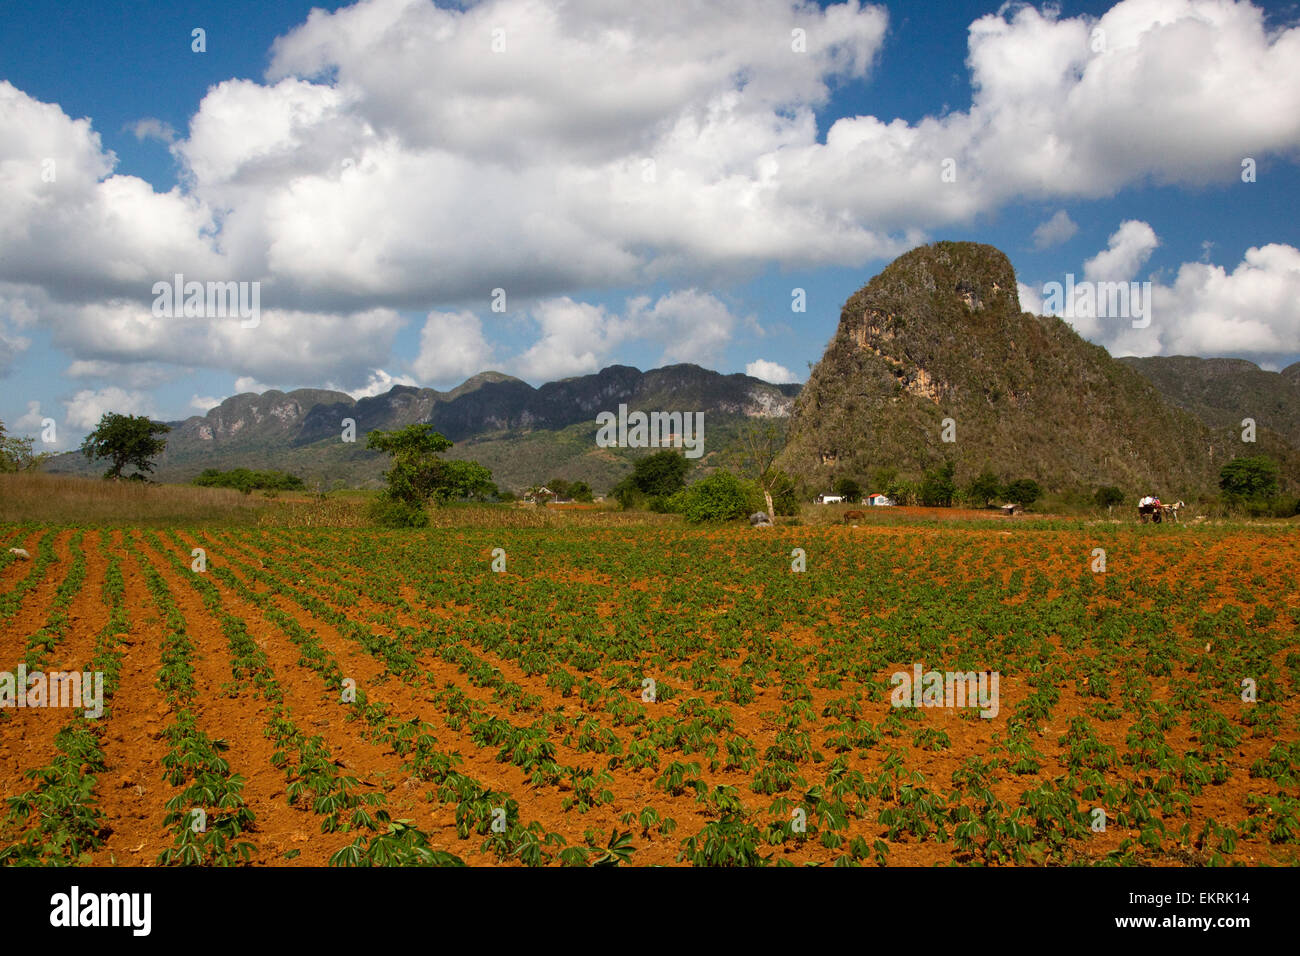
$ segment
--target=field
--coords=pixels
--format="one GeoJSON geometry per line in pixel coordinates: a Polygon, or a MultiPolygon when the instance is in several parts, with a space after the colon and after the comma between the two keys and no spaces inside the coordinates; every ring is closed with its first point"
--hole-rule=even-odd
{"type": "Polygon", "coordinates": [[[532,528],[439,527],[420,532],[258,527],[101,528],[0,524],[1,548],[26,547],[31,562],[0,554],[0,669],[104,671],[106,710],[98,720],[66,708],[0,709],[0,855],[5,863],[352,865],[399,863],[565,865],[1297,864],[1300,841],[1300,550],[1294,528],[1240,525],[1164,527],[1026,521],[698,530],[594,523],[532,528]],[[998,675],[995,716],[970,706],[892,706],[892,674],[920,669],[998,675]]]}

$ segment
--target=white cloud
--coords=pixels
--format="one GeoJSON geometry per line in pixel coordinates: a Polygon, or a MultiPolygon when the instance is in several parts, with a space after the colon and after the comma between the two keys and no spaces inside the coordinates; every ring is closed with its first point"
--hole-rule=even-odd
{"type": "Polygon", "coordinates": [[[120,414],[157,416],[157,412],[152,398],[143,392],[126,390],[116,387],[108,387],[100,390],[81,390],[64,403],[67,410],[66,420],[68,425],[74,428],[93,429],[105,413],[112,412],[120,414]]]}
{"type": "Polygon", "coordinates": [[[37,401],[27,401],[26,406],[26,412],[12,423],[15,431],[34,431],[42,428],[43,419],[48,416],[41,415],[41,403],[37,401]]]}
{"type": "Polygon", "coordinates": [[[1037,315],[1045,315],[1042,295],[1039,290],[1018,281],[1017,284],[1019,301],[1022,310],[1037,315]]]}
{"type": "Polygon", "coordinates": [[[153,140],[169,145],[175,141],[177,137],[175,129],[168,124],[156,118],[146,117],[129,124],[125,127],[139,140],[153,140]]]}
{"type": "MultiPolygon", "coordinates": [[[[490,0],[462,9],[442,9],[427,0],[363,0],[333,13],[316,11],[274,45],[265,80],[227,80],[210,88],[172,152],[182,166],[181,186],[160,194],[136,176],[114,175],[117,160],[88,122],[0,82],[0,283],[15,290],[75,361],[204,365],[244,377],[368,389],[372,370],[390,366],[401,311],[460,314],[503,287],[514,301],[549,301],[536,316],[540,337],[521,356],[521,369],[538,376],[589,371],[620,340],[628,317],[594,312],[564,295],[651,283],[704,286],[777,262],[784,266],[857,265],[897,254],[942,229],[1021,201],[1105,196],[1145,183],[1235,184],[1242,157],[1295,156],[1300,148],[1300,27],[1269,30],[1260,8],[1231,0],[1121,0],[1099,19],[1010,4],[968,27],[971,109],[909,122],[885,116],[845,116],[819,136],[816,114],[836,86],[866,82],[887,30],[886,12],[853,0],[824,8],[795,0],[726,0],[700,5],[597,1],[490,0]],[[152,283],[179,272],[191,278],[262,282],[263,326],[160,323],[148,311],[152,283]],[[806,30],[807,53],[790,49],[795,28],[806,30]],[[946,159],[955,161],[956,182],[939,178],[946,159]],[[504,29],[505,51],[490,48],[497,27],[504,29]]],[[[663,330],[660,346],[670,361],[716,355],[727,318],[707,307],[696,330],[671,301],[637,316],[663,330]]],[[[1140,268],[1140,243],[1107,250],[1093,268],[1140,268]]],[[[24,344],[0,328],[0,368],[24,344]]],[[[459,346],[462,365],[487,351],[471,337],[459,346]]],[[[413,374],[449,374],[431,354],[413,374]]],[[[134,127],[138,135],[168,135],[145,120],[134,127]]]]}
{"type": "MultiPolygon", "coordinates": [[[[519,376],[536,381],[596,372],[606,363],[615,349],[633,342],[653,343],[662,350],[657,364],[689,363],[706,365],[716,362],[740,321],[718,297],[693,289],[671,291],[654,301],[644,295],[627,300],[623,313],[610,312],[605,306],[575,301],[567,297],[540,301],[528,313],[541,330],[540,341],[507,363],[519,376]]],[[[744,321],[753,324],[752,316],[744,321]]]]}
{"type": "Polygon", "coordinates": [[[538,303],[531,311],[531,316],[541,330],[540,340],[510,363],[523,378],[535,380],[552,380],[598,371],[603,359],[624,336],[625,329],[620,318],[611,314],[602,306],[578,302],[564,297],[538,303]]]}
{"type": "Polygon", "coordinates": [[[467,310],[455,313],[429,312],[421,333],[420,350],[411,367],[416,379],[431,385],[448,385],[459,384],[469,377],[486,369],[492,361],[492,349],[484,337],[481,322],[475,314],[467,310]]]}
{"type": "Polygon", "coordinates": [[[394,376],[382,369],[375,369],[371,371],[367,384],[358,388],[340,389],[331,383],[325,387],[347,392],[353,399],[360,399],[386,393],[397,385],[418,386],[417,382],[409,376],[402,375],[394,376]]]}
{"type": "Polygon", "coordinates": [[[202,396],[194,394],[189,403],[189,407],[201,413],[205,413],[215,407],[221,404],[222,400],[214,397],[202,396]]]}
{"type": "MultiPolygon", "coordinates": [[[[1134,329],[1130,318],[1069,318],[1076,331],[1117,355],[1205,355],[1246,357],[1265,365],[1276,365],[1279,358],[1300,354],[1300,249],[1277,243],[1248,249],[1242,261],[1232,269],[1202,261],[1182,263],[1172,284],[1152,283],[1149,326],[1134,329]]],[[[1085,275],[1089,280],[1125,282],[1140,278],[1138,271],[1158,241],[1146,222],[1125,222],[1102,251],[1085,263],[1085,275]]],[[[1042,311],[1037,290],[1020,285],[1022,306],[1031,311],[1042,311]]]]}
{"type": "Polygon", "coordinates": [[[1149,223],[1136,220],[1129,220],[1122,223],[1117,231],[1109,237],[1107,249],[1098,253],[1084,263],[1084,277],[1087,281],[1100,282],[1127,282],[1133,280],[1160,242],[1149,223]]]}
{"type": "Polygon", "coordinates": [[[260,394],[274,389],[274,386],[264,384],[249,376],[242,376],[235,379],[233,395],[249,393],[255,393],[260,394]]]}
{"type": "Polygon", "coordinates": [[[794,383],[798,381],[793,372],[778,363],[766,360],[760,359],[746,364],[746,375],[776,384],[794,383]]]}
{"type": "Polygon", "coordinates": [[[695,289],[673,291],[661,297],[651,306],[646,296],[630,300],[623,326],[624,334],[654,341],[662,347],[661,365],[684,362],[705,365],[715,362],[730,339],[738,321],[724,303],[714,296],[695,289]]]}
{"type": "Polygon", "coordinates": [[[1073,221],[1065,210],[1059,210],[1048,220],[1039,225],[1033,233],[1034,249],[1042,250],[1059,245],[1067,241],[1077,233],[1079,227],[1073,221]]]}

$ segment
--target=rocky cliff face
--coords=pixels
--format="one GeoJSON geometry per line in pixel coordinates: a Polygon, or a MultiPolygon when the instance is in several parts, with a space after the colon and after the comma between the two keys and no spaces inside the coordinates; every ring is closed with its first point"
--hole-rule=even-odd
{"type": "Polygon", "coordinates": [[[836,334],[796,401],[789,442],[780,464],[810,487],[823,488],[841,474],[865,480],[884,467],[912,479],[947,460],[956,463],[959,483],[988,467],[1005,478],[1032,477],[1054,489],[1085,491],[1103,483],[1185,496],[1213,488],[1218,465],[1236,452],[1229,434],[1217,432],[1164,401],[1149,381],[1078,336],[1062,321],[1021,312],[1014,271],[1007,257],[993,246],[945,241],[914,250],[897,259],[845,303],[836,334]]]}

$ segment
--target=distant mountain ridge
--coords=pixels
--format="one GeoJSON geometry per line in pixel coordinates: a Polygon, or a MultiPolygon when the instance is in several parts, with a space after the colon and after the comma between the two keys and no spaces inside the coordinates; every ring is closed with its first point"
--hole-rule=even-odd
{"type": "MultiPolygon", "coordinates": [[[[706,413],[703,469],[735,464],[740,428],[753,419],[789,419],[788,442],[778,462],[810,493],[845,475],[868,481],[885,468],[910,481],[944,461],[953,461],[961,484],[987,466],[1004,478],[1032,477],[1054,490],[1088,494],[1100,484],[1187,498],[1215,492],[1220,465],[1234,456],[1265,454],[1279,461],[1289,484],[1300,476],[1300,362],[1276,374],[1240,360],[1178,357],[1117,359],[1081,338],[1062,320],[1021,311],[1014,270],[1004,253],[988,245],[942,241],[897,258],[845,303],[835,335],[805,386],[771,384],[743,374],[723,374],[686,363],[645,371],[621,365],[535,387],[501,372],[483,371],[448,391],[398,385],[379,395],[356,399],[341,391],[311,388],[235,395],[203,414],[174,423],[154,477],[164,481],[187,481],[206,468],[274,468],[290,471],[325,489],[342,485],[378,487],[388,459],[365,449],[365,433],[426,421],[456,443],[449,456],[477,460],[491,469],[498,484],[515,492],[553,477],[585,480],[602,493],[626,474],[641,451],[596,446],[596,414],[627,404],[630,410],[706,413]],[[1257,443],[1242,443],[1240,421],[1247,416],[1257,420],[1257,443]],[[345,419],[354,423],[355,442],[342,441],[345,419]],[[956,441],[942,440],[948,418],[956,441]]],[[[70,452],[49,462],[48,470],[93,474],[103,469],[70,452]]]]}
{"type": "MultiPolygon", "coordinates": [[[[716,446],[741,420],[787,415],[800,386],[772,384],[743,374],[723,374],[686,363],[645,371],[617,364],[592,374],[534,386],[493,370],[477,374],[449,392],[399,385],[380,395],[358,399],[339,391],[309,388],[233,395],[203,415],[172,423],[166,451],[157,458],[156,478],[165,481],[186,481],[206,468],[250,467],[287,469],[329,487],[336,479],[348,484],[376,484],[388,459],[364,449],[366,432],[426,422],[457,444],[450,456],[474,458],[491,468],[499,484],[518,490],[555,476],[586,479],[602,491],[632,467],[626,451],[595,447],[596,414],[627,404],[631,410],[705,412],[708,442],[716,446]],[[342,442],[345,418],[354,422],[356,442],[342,442]]],[[[53,461],[49,470],[91,473],[102,469],[71,453],[53,461]]]]}
{"type": "Polygon", "coordinates": [[[1171,356],[1142,358],[1126,357],[1117,360],[1136,370],[1151,382],[1168,401],[1210,426],[1240,429],[1243,418],[1254,419],[1258,427],[1270,429],[1280,434],[1293,446],[1300,447],[1300,361],[1278,372],[1265,371],[1250,361],[1238,359],[1171,356]]]}

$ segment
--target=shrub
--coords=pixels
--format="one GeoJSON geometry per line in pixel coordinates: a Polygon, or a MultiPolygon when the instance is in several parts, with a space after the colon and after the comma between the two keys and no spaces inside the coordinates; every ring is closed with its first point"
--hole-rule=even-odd
{"type": "Polygon", "coordinates": [[[729,521],[746,516],[749,512],[752,499],[751,487],[730,472],[719,471],[687,488],[680,498],[683,513],[688,521],[693,523],[729,521]]]}
{"type": "Polygon", "coordinates": [[[1103,486],[1098,488],[1094,496],[1094,502],[1099,507],[1108,509],[1112,506],[1122,504],[1125,499],[1123,492],[1118,488],[1114,486],[1103,486]]]}
{"type": "Polygon", "coordinates": [[[1033,504],[1041,495],[1041,489],[1037,482],[1031,479],[1022,478],[1009,483],[1005,490],[1005,496],[1009,501],[1026,508],[1033,504]]]}
{"type": "Polygon", "coordinates": [[[384,528],[420,528],[427,527],[429,523],[428,514],[423,508],[385,496],[381,496],[371,503],[368,510],[369,516],[374,523],[384,528]]]}

